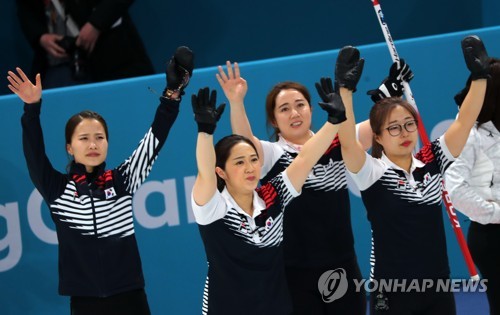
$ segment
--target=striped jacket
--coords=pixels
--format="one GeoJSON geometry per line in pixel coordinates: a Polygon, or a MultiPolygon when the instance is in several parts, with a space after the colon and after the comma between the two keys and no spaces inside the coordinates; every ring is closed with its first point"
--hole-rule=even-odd
{"type": "Polygon", "coordinates": [[[197,205],[192,195],[191,202],[194,215],[199,226],[200,234],[204,244],[207,258],[208,270],[203,297],[202,314],[215,314],[219,315],[232,314],[248,315],[261,314],[271,314],[276,315],[291,314],[292,308],[286,281],[282,249],[284,212],[288,204],[299,194],[292,185],[285,171],[284,171],[254,192],[253,199],[254,212],[252,216],[241,209],[226,188],[221,192],[217,191],[208,203],[202,206],[197,205]]]}
{"type": "Polygon", "coordinates": [[[152,125],[132,155],[113,170],[105,170],[105,163],[97,167],[92,174],[86,173],[84,165],[72,162],[69,173],[63,174],[54,169],[46,156],[40,120],[41,103],[24,105],[24,113],[21,120],[23,132],[23,149],[31,180],[50,208],[52,219],[55,223],[59,246],[59,293],[63,295],[104,297],[144,287],[144,280],[140,258],[134,231],[132,208],[132,196],[146,178],[178,114],[179,102],[160,98],[160,102],[152,125]]]}

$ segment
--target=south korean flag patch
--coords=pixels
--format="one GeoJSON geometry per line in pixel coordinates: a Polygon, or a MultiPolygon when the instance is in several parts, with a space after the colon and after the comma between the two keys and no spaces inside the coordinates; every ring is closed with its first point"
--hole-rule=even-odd
{"type": "Polygon", "coordinates": [[[423,179],[423,183],[426,187],[428,183],[430,183],[432,178],[429,172],[428,172],[424,175],[423,179]]]}
{"type": "Polygon", "coordinates": [[[271,229],[274,223],[274,221],[272,217],[270,217],[266,220],[265,225],[265,230],[267,231],[271,229]]]}
{"type": "Polygon", "coordinates": [[[106,200],[112,198],[116,196],[116,191],[115,193],[114,187],[110,187],[110,188],[104,190],[105,194],[105,196],[106,200]]]}

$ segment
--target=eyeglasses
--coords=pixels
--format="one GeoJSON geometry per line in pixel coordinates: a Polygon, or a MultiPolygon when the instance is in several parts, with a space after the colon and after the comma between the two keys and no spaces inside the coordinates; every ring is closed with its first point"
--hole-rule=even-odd
{"type": "Polygon", "coordinates": [[[418,126],[416,120],[410,120],[402,124],[395,124],[388,126],[390,127],[385,128],[389,133],[392,136],[399,136],[404,128],[407,132],[412,132],[416,131],[418,126]]]}

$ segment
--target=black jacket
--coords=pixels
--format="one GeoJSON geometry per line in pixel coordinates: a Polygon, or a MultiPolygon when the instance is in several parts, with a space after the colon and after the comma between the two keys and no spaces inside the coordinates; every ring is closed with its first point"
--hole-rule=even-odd
{"type": "MultiPolygon", "coordinates": [[[[128,13],[129,8],[135,0],[64,0],[65,13],[72,17],[80,29],[88,21],[101,32],[94,49],[87,62],[91,76],[91,81],[96,82],[145,75],[153,74],[154,70],[140,36],[128,13]],[[121,25],[111,28],[119,18],[123,18],[121,25]]],[[[21,27],[24,34],[34,51],[34,57],[31,74],[42,73],[42,79],[48,66],[47,53],[39,44],[40,37],[48,31],[43,0],[16,0],[17,6],[17,12],[21,27]]]]}
{"type": "Polygon", "coordinates": [[[54,169],[46,156],[40,120],[41,103],[35,104],[25,104],[22,119],[24,153],[31,179],[50,209],[52,218],[55,223],[59,245],[59,293],[63,295],[104,297],[127,291],[144,287],[144,281],[139,253],[134,232],[132,205],[132,196],[147,177],[156,158],[168,135],[170,129],[178,114],[179,102],[161,98],[161,103],[158,108],[152,125],[132,155],[115,169],[105,171],[104,163],[95,169],[92,174],[87,173],[83,164],[72,163],[69,173],[63,174],[54,169]]]}

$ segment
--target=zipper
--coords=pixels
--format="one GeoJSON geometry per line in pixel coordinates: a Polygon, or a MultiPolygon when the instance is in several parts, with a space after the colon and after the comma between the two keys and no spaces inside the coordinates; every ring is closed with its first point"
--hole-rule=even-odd
{"type": "Polygon", "coordinates": [[[97,259],[98,259],[101,266],[100,270],[98,272],[100,273],[99,278],[98,296],[100,297],[104,297],[104,295],[102,291],[102,287],[103,287],[101,282],[103,278],[101,273],[102,271],[102,261],[100,252],[101,250],[100,246],[100,242],[98,240],[97,219],[96,212],[93,195],[93,191],[90,187],[90,183],[89,185],[89,194],[91,202],[91,204],[93,219],[94,230],[96,242],[97,250],[98,251],[97,255],[97,259]]]}
{"type": "Polygon", "coordinates": [[[94,203],[93,195],[93,191],[89,186],[89,192],[91,203],[92,213],[93,217],[93,221],[95,237],[97,238],[97,224],[96,211],[94,203]]]}

